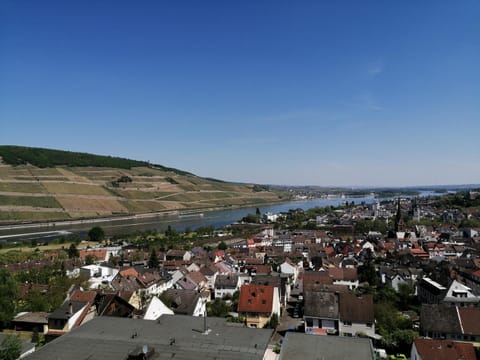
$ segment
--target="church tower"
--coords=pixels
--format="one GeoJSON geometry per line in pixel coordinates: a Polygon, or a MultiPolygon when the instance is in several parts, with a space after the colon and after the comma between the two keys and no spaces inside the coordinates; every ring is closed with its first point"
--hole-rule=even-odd
{"type": "Polygon", "coordinates": [[[401,209],[400,198],[398,198],[397,205],[397,212],[395,218],[395,232],[404,232],[405,230],[405,225],[401,209]]]}

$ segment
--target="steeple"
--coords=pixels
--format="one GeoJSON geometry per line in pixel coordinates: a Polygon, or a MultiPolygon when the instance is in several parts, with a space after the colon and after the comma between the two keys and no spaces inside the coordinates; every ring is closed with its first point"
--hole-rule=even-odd
{"type": "Polygon", "coordinates": [[[405,224],[403,219],[402,210],[401,212],[400,198],[398,198],[397,205],[397,212],[395,218],[395,232],[401,232],[405,231],[405,224]]]}

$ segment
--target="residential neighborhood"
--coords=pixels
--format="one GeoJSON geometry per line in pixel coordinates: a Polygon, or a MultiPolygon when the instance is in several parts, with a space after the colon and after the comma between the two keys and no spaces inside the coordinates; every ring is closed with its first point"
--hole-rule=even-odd
{"type": "MultiPolygon", "coordinates": [[[[395,199],[389,202],[343,206],[332,210],[327,220],[314,218],[315,229],[311,229],[310,219],[306,219],[302,227],[290,228],[288,218],[299,217],[298,210],[263,218],[252,237],[230,239],[221,249],[208,247],[150,249],[131,243],[101,245],[84,249],[62,262],[66,277],[79,281],[70,287],[60,305],[51,311],[23,311],[15,315],[8,330],[10,334],[37,334],[37,349],[28,358],[41,359],[53,356],[88,329],[90,336],[95,333],[93,325],[117,321],[133,329],[147,329],[145,321],[169,326],[172,331],[179,331],[186,323],[198,321],[190,318],[203,318],[206,331],[212,326],[231,326],[247,337],[249,329],[266,329],[250,357],[261,359],[288,359],[297,351],[299,358],[311,358],[318,352],[327,360],[335,352],[345,359],[353,351],[357,358],[373,359],[382,358],[441,359],[427,349],[444,347],[449,352],[442,352],[442,359],[476,359],[476,348],[480,340],[480,228],[449,225],[420,225],[417,220],[425,219],[443,221],[448,210],[436,211],[425,202],[422,207],[419,200],[395,199]],[[354,226],[378,225],[380,219],[393,227],[356,232],[354,226]],[[408,225],[415,216],[417,224],[408,225]]],[[[44,269],[62,258],[57,250],[40,261],[20,264],[4,264],[4,268],[14,273],[44,269]]],[[[52,285],[26,281],[18,286],[26,305],[33,294],[47,298],[52,290],[52,285]]],[[[156,352],[143,355],[154,360],[163,346],[147,337],[144,345],[156,352]]],[[[232,358],[230,351],[223,349],[216,358],[232,358]]],[[[122,355],[133,359],[134,344],[122,355]]],[[[70,358],[79,359],[87,353],[83,351],[70,358]]],[[[176,337],[171,349],[181,340],[176,337]]]]}

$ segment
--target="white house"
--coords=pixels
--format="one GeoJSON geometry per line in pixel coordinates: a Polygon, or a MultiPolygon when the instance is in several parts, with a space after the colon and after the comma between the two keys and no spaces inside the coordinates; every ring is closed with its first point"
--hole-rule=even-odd
{"type": "Polygon", "coordinates": [[[145,314],[143,318],[145,320],[156,320],[161,316],[165,314],[172,315],[175,313],[163,303],[158,297],[154,296],[153,296],[148,306],[147,307],[145,314]]]}
{"type": "Polygon", "coordinates": [[[299,270],[297,265],[291,260],[287,257],[283,263],[279,265],[280,269],[280,273],[288,275],[291,277],[292,283],[295,283],[298,276],[298,274],[299,270]]]}
{"type": "Polygon", "coordinates": [[[454,279],[453,281],[448,289],[443,302],[449,305],[454,306],[467,307],[472,306],[476,306],[480,301],[480,297],[476,296],[472,291],[472,289],[454,279]]]}

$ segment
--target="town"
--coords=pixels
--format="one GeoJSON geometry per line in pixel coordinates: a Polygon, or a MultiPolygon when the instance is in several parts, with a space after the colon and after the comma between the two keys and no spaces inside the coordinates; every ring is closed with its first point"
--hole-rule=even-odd
{"type": "Polygon", "coordinates": [[[471,190],[428,197],[407,197],[375,202],[371,204],[347,202],[340,206],[305,210],[297,209],[277,214],[256,212],[223,229],[201,228],[183,234],[169,228],[163,234],[152,232],[107,238],[100,227],[91,228],[87,239],[60,239],[58,249],[42,250],[33,243],[31,254],[24,258],[12,249],[2,254],[1,334],[4,353],[16,347],[28,359],[83,359],[100,357],[106,359],[214,358],[221,359],[289,359],[293,358],[356,359],[477,359],[480,339],[480,192],[471,190]]]}

